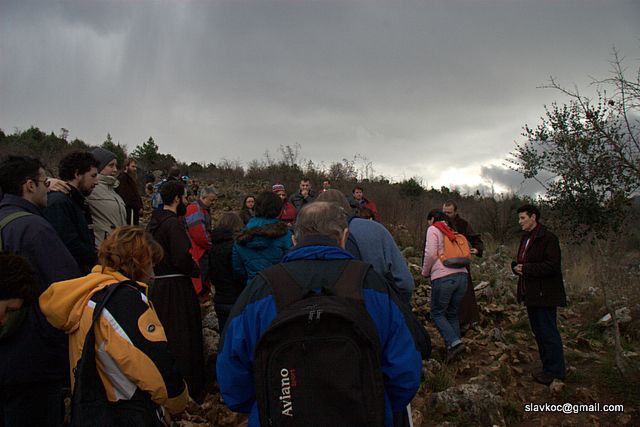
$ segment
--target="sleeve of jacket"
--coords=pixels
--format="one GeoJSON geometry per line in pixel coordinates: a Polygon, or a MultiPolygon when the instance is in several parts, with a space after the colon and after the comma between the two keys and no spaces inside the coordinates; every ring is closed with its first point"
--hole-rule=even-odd
{"type": "Polygon", "coordinates": [[[476,249],[478,252],[476,255],[481,258],[484,250],[484,243],[481,238],[480,234],[476,233],[472,227],[470,223],[467,222],[466,232],[466,236],[472,248],[476,249]]]}
{"type": "Polygon", "coordinates": [[[247,277],[247,271],[237,246],[238,244],[234,242],[232,249],[232,268],[234,272],[241,276],[245,278],[247,277]]]}
{"type": "Polygon", "coordinates": [[[434,265],[438,258],[438,237],[436,229],[434,226],[429,226],[427,231],[425,245],[423,261],[422,276],[429,277],[432,269],[434,265]]]}
{"type": "Polygon", "coordinates": [[[29,260],[32,267],[36,270],[37,276],[40,280],[41,287],[39,293],[43,292],[51,283],[70,279],[80,277],[81,274],[77,263],[63,243],[54,229],[43,217],[36,216],[32,217],[26,217],[17,219],[16,221],[31,220],[28,226],[24,228],[24,233],[21,239],[22,248],[16,254],[24,256],[29,260]]]}
{"type": "MultiPolygon", "coordinates": [[[[537,243],[544,245],[543,249],[543,260],[534,262],[529,262],[525,261],[523,265],[523,277],[539,277],[541,278],[553,276],[557,274],[561,271],[561,253],[558,238],[548,232],[543,240],[534,241],[533,246],[537,243]]],[[[529,253],[531,253],[531,249],[529,249],[529,253]]]]}
{"type": "Polygon", "coordinates": [[[74,258],[79,261],[82,265],[91,266],[97,263],[97,256],[94,244],[83,242],[78,235],[76,225],[69,222],[76,216],[72,210],[72,206],[68,203],[54,202],[44,209],[43,214],[56,231],[62,241],[74,258]]]}
{"type": "Polygon", "coordinates": [[[375,324],[379,334],[381,345],[381,364],[385,382],[385,390],[390,401],[393,412],[401,411],[414,397],[419,387],[422,364],[420,352],[397,301],[387,290],[388,289],[382,278],[371,269],[365,279],[364,299],[365,305],[375,324]]]}
{"type": "Polygon", "coordinates": [[[155,312],[148,304],[145,297],[137,290],[130,288],[121,288],[107,304],[107,311],[103,311],[100,321],[100,335],[104,340],[106,352],[125,376],[142,390],[148,392],[154,402],[166,408],[170,413],[175,414],[182,412],[188,402],[188,389],[180,373],[174,358],[169,349],[164,329],[155,312]]]}
{"type": "Polygon", "coordinates": [[[240,296],[231,313],[220,342],[216,365],[217,377],[221,394],[226,405],[233,411],[245,413],[249,413],[256,400],[253,370],[253,356],[259,339],[273,321],[276,315],[275,300],[270,293],[270,289],[261,276],[257,277],[248,285],[240,296]]]}
{"type": "Polygon", "coordinates": [[[192,203],[187,208],[187,212],[185,218],[187,225],[187,231],[192,242],[199,247],[207,250],[211,248],[211,239],[209,231],[206,230],[204,216],[196,203],[192,203]]]}

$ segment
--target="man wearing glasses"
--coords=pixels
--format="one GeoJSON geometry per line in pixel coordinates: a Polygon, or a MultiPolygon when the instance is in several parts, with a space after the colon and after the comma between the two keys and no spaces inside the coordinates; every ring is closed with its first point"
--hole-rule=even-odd
{"type": "MultiPolygon", "coordinates": [[[[0,334],[0,421],[5,427],[36,425],[41,426],[60,426],[64,418],[63,389],[69,383],[67,339],[63,333],[53,328],[46,320],[39,309],[36,298],[34,303],[25,305],[13,323],[12,330],[0,334]]],[[[41,162],[33,157],[10,156],[0,163],[0,188],[3,194],[0,204],[0,225],[1,249],[26,258],[36,274],[38,284],[37,295],[41,294],[51,283],[80,276],[78,265],[58,236],[53,228],[41,214],[41,209],[47,206],[48,180],[41,162]]]]}

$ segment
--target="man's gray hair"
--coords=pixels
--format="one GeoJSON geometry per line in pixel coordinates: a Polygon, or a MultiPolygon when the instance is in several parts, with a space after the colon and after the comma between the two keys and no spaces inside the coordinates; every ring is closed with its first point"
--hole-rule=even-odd
{"type": "Polygon", "coordinates": [[[202,198],[203,198],[211,194],[216,195],[217,195],[217,191],[214,186],[207,186],[202,188],[201,188],[199,192],[199,197],[202,198]]]}
{"type": "Polygon", "coordinates": [[[299,213],[296,220],[295,229],[296,240],[300,241],[306,236],[314,234],[327,236],[339,242],[342,237],[343,231],[348,228],[347,215],[345,211],[338,204],[322,201],[316,201],[304,207],[299,213]]]}

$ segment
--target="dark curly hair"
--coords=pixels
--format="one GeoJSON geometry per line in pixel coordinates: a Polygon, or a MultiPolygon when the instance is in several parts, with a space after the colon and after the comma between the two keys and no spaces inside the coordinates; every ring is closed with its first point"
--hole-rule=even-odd
{"type": "Polygon", "coordinates": [[[76,173],[81,175],[89,171],[93,166],[97,169],[100,165],[100,162],[89,152],[77,151],[69,154],[60,160],[58,170],[58,174],[61,180],[69,181],[74,179],[76,173]]]}
{"type": "Polygon", "coordinates": [[[0,254],[0,271],[3,271],[0,275],[0,300],[13,299],[17,298],[25,300],[26,303],[33,300],[37,297],[38,291],[38,285],[31,266],[25,258],[3,250],[0,254]]]}
{"type": "Polygon", "coordinates": [[[277,218],[281,211],[283,206],[283,202],[278,195],[270,191],[265,191],[259,194],[258,194],[255,200],[255,213],[256,217],[271,218],[277,218]]]}

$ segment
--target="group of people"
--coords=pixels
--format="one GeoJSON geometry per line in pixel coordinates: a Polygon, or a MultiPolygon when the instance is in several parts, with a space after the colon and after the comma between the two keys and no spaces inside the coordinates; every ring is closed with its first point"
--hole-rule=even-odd
{"type": "MultiPolygon", "coordinates": [[[[205,381],[215,373],[205,371],[199,296],[212,293],[221,335],[217,358],[216,376],[224,402],[233,410],[250,413],[250,426],[259,425],[267,414],[254,359],[289,306],[302,299],[324,294],[364,309],[365,328],[373,328],[375,356],[367,367],[381,379],[370,386],[379,390],[378,409],[351,414],[354,425],[410,425],[410,403],[420,384],[421,359],[428,356],[430,343],[409,308],[415,281],[393,237],[380,222],[377,207],[356,187],[349,198],[326,181],[318,194],[304,177],[298,190],[288,198],[283,184],[274,184],[270,190],[245,198],[241,212],[224,212],[213,225],[210,212],[218,196],[214,186],[199,187],[196,201],[188,203],[185,182],[172,174],[157,187],[160,201],[145,229],[138,225],[142,211],[135,161],[128,160],[118,176],[116,156],[100,147],[90,152],[73,152],[60,160],[58,181],[48,177],[39,159],[10,155],[0,166],[0,263],[3,272],[0,299],[0,426],[61,425],[64,414],[62,400],[69,385],[76,390],[86,377],[78,374],[87,341],[95,344],[95,368],[110,404],[101,425],[159,425],[166,416],[183,412],[189,399],[203,400],[205,381]],[[284,291],[279,283],[289,283],[284,291]]],[[[565,304],[558,239],[538,222],[541,214],[533,205],[519,209],[524,236],[512,271],[519,276],[518,297],[526,304],[544,368],[533,377],[544,384],[565,376],[562,342],[557,329],[555,307],[565,304]]],[[[432,279],[431,317],[445,343],[449,360],[464,350],[460,324],[477,321],[478,311],[468,269],[444,267],[438,255],[448,234],[456,232],[466,235],[476,256],[482,256],[482,239],[457,213],[457,205],[449,200],[441,210],[430,211],[422,273],[432,279]]],[[[295,412],[337,423],[333,417],[347,416],[343,410],[329,411],[320,396],[357,405],[362,396],[352,396],[353,386],[342,389],[306,376],[304,360],[295,366],[277,368],[295,376],[277,379],[283,416],[290,416],[294,398],[300,399],[295,412]],[[305,386],[319,392],[315,398],[305,401],[305,386]]],[[[320,320],[322,309],[308,312],[320,320]]]]}

